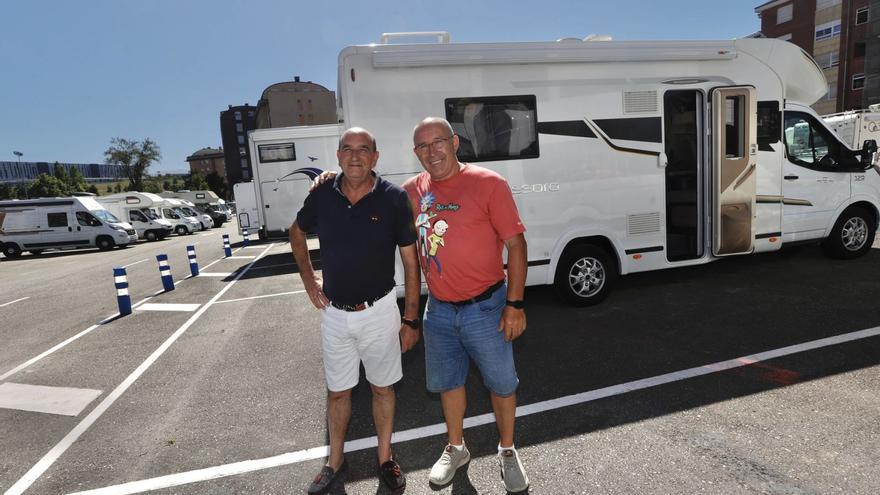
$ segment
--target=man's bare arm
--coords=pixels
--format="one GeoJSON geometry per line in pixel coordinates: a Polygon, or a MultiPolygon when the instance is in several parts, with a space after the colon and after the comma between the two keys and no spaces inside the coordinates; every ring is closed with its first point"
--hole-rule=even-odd
{"type": "MultiPolygon", "coordinates": [[[[522,300],[524,296],[524,290],[528,266],[527,261],[527,244],[523,234],[519,234],[504,241],[507,251],[508,258],[507,283],[507,300],[522,300]]],[[[526,330],[526,315],[524,309],[517,309],[510,306],[505,306],[499,326],[499,331],[505,331],[505,340],[510,341],[521,335],[526,330]]]]}
{"type": "MultiPolygon", "coordinates": [[[[418,318],[419,301],[420,293],[420,274],[416,244],[415,243],[399,248],[400,254],[404,269],[405,296],[404,311],[404,318],[410,320],[414,320],[418,318]]],[[[403,323],[400,330],[401,351],[405,352],[412,348],[418,341],[419,337],[419,330],[412,328],[403,323]]]]}
{"type": "Polygon", "coordinates": [[[309,255],[305,232],[300,229],[296,221],[294,221],[289,230],[289,238],[291,247],[298,269],[301,278],[311,301],[316,308],[323,309],[329,305],[329,300],[323,292],[323,288],[322,279],[315,274],[309,255]]]}

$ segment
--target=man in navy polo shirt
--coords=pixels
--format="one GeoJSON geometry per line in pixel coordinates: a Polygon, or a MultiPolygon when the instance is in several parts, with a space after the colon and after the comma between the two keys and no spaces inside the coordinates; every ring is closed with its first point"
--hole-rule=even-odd
{"type": "Polygon", "coordinates": [[[390,489],[395,490],[405,487],[405,477],[390,452],[395,408],[394,384],[402,378],[401,354],[414,346],[420,337],[418,314],[420,279],[416,246],[417,237],[408,196],[401,188],[386,181],[373,172],[379,157],[374,137],[363,128],[351,128],[341,135],[337,155],[342,174],[311,191],[290,230],[290,243],[307,293],[314,306],[322,311],[322,336],[323,358],[328,391],[328,425],[330,450],[327,462],[308,489],[308,493],[327,493],[347,465],[343,455],[344,436],[351,416],[351,390],[358,383],[360,362],[363,363],[373,394],[372,409],[378,440],[379,476],[390,489]],[[395,248],[399,249],[405,272],[405,308],[402,319],[396,303],[394,275],[395,248]],[[321,247],[322,277],[313,272],[304,232],[317,232],[321,247]]]}

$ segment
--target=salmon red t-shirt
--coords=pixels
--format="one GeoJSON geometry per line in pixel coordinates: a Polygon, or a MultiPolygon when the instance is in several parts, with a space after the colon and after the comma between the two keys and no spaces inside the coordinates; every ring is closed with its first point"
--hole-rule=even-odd
{"type": "Polygon", "coordinates": [[[445,301],[462,301],[474,297],[505,277],[502,256],[503,242],[525,231],[506,180],[495,172],[475,165],[464,164],[459,173],[445,181],[433,181],[426,171],[406,181],[403,186],[411,199],[418,237],[417,244],[421,267],[431,294],[436,298],[445,301]]]}

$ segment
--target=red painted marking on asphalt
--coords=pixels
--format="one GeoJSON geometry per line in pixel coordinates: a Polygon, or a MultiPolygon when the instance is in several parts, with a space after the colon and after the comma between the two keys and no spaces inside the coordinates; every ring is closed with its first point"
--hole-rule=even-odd
{"type": "Polygon", "coordinates": [[[735,373],[744,377],[751,378],[776,384],[782,386],[792,385],[800,381],[801,375],[800,373],[790,370],[762,363],[752,363],[747,366],[735,370],[735,373]]]}

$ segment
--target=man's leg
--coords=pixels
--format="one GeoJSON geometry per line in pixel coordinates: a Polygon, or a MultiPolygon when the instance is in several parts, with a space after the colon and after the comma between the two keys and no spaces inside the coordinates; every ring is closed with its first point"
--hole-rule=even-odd
{"type": "Polygon", "coordinates": [[[499,433],[501,448],[511,448],[514,444],[515,413],[516,411],[516,394],[504,397],[491,393],[490,395],[494,413],[496,418],[496,423],[499,433]]]}
{"type": "Polygon", "coordinates": [[[393,386],[380,387],[371,384],[372,392],[372,407],[373,417],[378,439],[378,447],[377,451],[379,464],[380,466],[392,458],[391,446],[391,439],[393,431],[396,398],[393,386]]]}
{"type": "Polygon", "coordinates": [[[465,387],[461,386],[452,390],[441,392],[440,396],[444,417],[448,432],[448,443],[452,445],[462,445],[463,441],[463,422],[466,410],[466,394],[465,387]]]}
{"type": "Polygon", "coordinates": [[[344,441],[347,429],[351,416],[351,389],[338,392],[328,391],[327,410],[328,427],[330,440],[330,454],[327,462],[327,466],[331,467],[334,471],[338,471],[342,464],[344,459],[344,441]]]}

